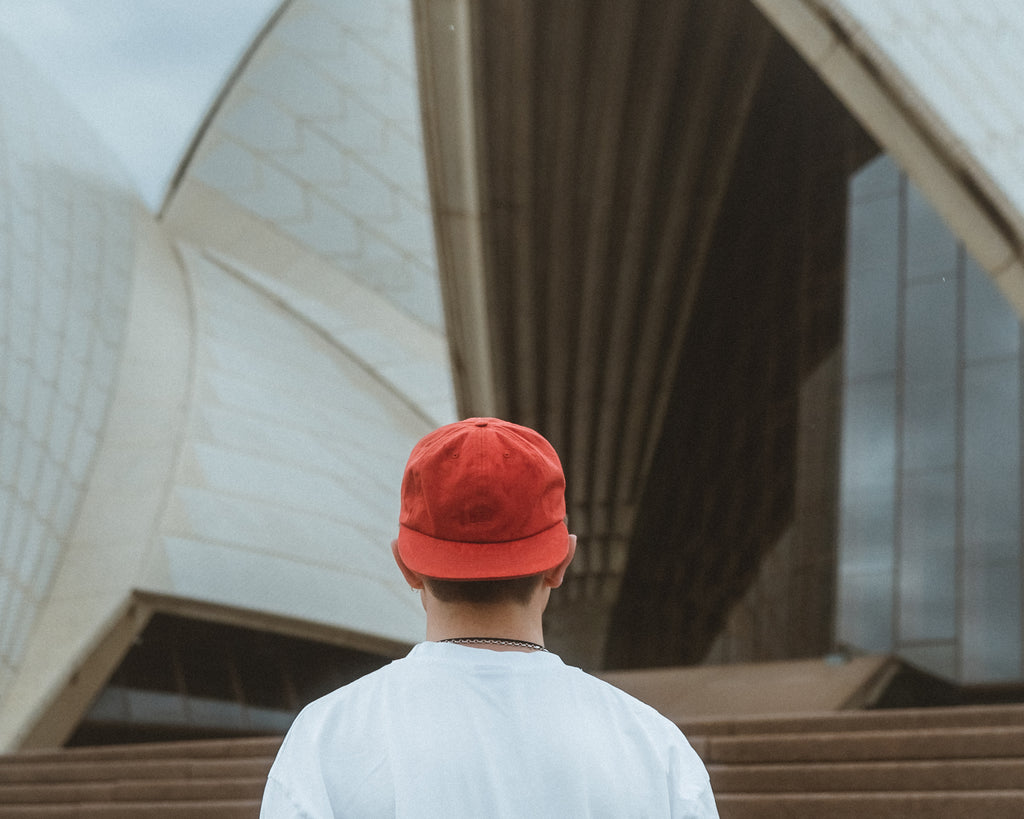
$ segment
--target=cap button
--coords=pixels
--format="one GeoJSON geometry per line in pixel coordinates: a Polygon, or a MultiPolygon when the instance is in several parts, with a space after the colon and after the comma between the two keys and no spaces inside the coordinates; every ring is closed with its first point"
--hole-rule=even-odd
{"type": "Polygon", "coordinates": [[[480,420],[476,421],[475,426],[480,427],[485,427],[488,425],[488,421],[484,420],[480,420]]]}

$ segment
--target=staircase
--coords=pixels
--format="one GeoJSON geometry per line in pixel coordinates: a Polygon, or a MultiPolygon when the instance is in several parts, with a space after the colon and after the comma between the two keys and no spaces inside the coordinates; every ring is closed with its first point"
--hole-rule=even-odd
{"type": "MultiPolygon", "coordinates": [[[[815,715],[729,718],[687,721],[682,727],[709,768],[722,819],[843,819],[847,817],[955,819],[978,816],[993,819],[1024,817],[1024,706],[972,707],[834,712],[815,715]]],[[[256,819],[265,778],[281,738],[264,738],[144,744],[22,753],[0,758],[0,819],[84,817],[167,819],[256,819]]]]}
{"type": "Polygon", "coordinates": [[[257,819],[266,776],[282,738],[272,738],[193,741],[78,748],[46,752],[29,751],[0,758],[0,819],[70,819],[74,817],[104,819],[257,819]]]}
{"type": "Polygon", "coordinates": [[[722,819],[845,819],[849,817],[946,819],[1024,817],[1024,706],[988,706],[933,709],[878,710],[815,715],[695,721],[682,726],[708,767],[722,819]]]}

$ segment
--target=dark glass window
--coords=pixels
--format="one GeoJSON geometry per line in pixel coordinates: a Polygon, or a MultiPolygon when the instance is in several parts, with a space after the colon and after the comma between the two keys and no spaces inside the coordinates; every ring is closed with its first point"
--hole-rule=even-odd
{"type": "Polygon", "coordinates": [[[1006,356],[1016,357],[1019,351],[1021,330],[1017,316],[1007,303],[992,280],[972,260],[968,259],[966,285],[966,356],[969,362],[1006,356]]]}
{"type": "MultiPolygon", "coordinates": [[[[1015,360],[978,365],[969,369],[965,378],[965,442],[964,471],[965,537],[968,544],[977,541],[1017,541],[1020,537],[1020,394],[1019,365],[1015,360]]],[[[1007,599],[1006,605],[1016,605],[1015,601],[1007,599]]]]}
{"type": "Polygon", "coordinates": [[[390,657],[339,646],[236,626],[159,614],[152,618],[102,692],[69,744],[85,744],[283,733],[303,705],[388,663],[390,657]]]}
{"type": "Polygon", "coordinates": [[[958,252],[957,241],[928,202],[913,185],[908,185],[906,195],[906,214],[907,232],[906,255],[907,275],[911,280],[923,277],[944,277],[952,284],[956,272],[958,252]]]}
{"type": "Polygon", "coordinates": [[[956,629],[956,494],[955,475],[953,471],[929,470],[905,474],[901,496],[901,514],[899,564],[899,637],[902,642],[929,640],[953,639],[956,629]]]}
{"type": "Polygon", "coordinates": [[[966,683],[1024,680],[1021,652],[1022,569],[1021,328],[1018,316],[921,195],[888,158],[874,160],[851,179],[840,502],[837,639],[862,650],[896,652],[927,669],[966,683]]]}

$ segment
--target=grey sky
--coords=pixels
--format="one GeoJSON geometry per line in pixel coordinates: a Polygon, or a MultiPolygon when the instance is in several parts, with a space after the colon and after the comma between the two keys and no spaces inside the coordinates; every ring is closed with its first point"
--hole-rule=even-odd
{"type": "Polygon", "coordinates": [[[41,69],[78,109],[125,164],[148,205],[157,208],[167,182],[196,128],[226,77],[280,0],[13,0],[0,0],[0,36],[13,43],[41,69]]]}

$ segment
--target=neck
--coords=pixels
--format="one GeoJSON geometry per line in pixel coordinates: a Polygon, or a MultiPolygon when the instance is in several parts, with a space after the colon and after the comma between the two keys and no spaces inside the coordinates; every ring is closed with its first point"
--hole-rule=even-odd
{"type": "MultiPolygon", "coordinates": [[[[432,598],[429,592],[424,592],[424,605],[427,615],[427,639],[433,641],[457,638],[475,637],[520,640],[543,645],[542,607],[513,603],[492,605],[446,604],[432,598]]],[[[480,647],[492,650],[529,650],[521,647],[481,644],[480,647]]]]}

